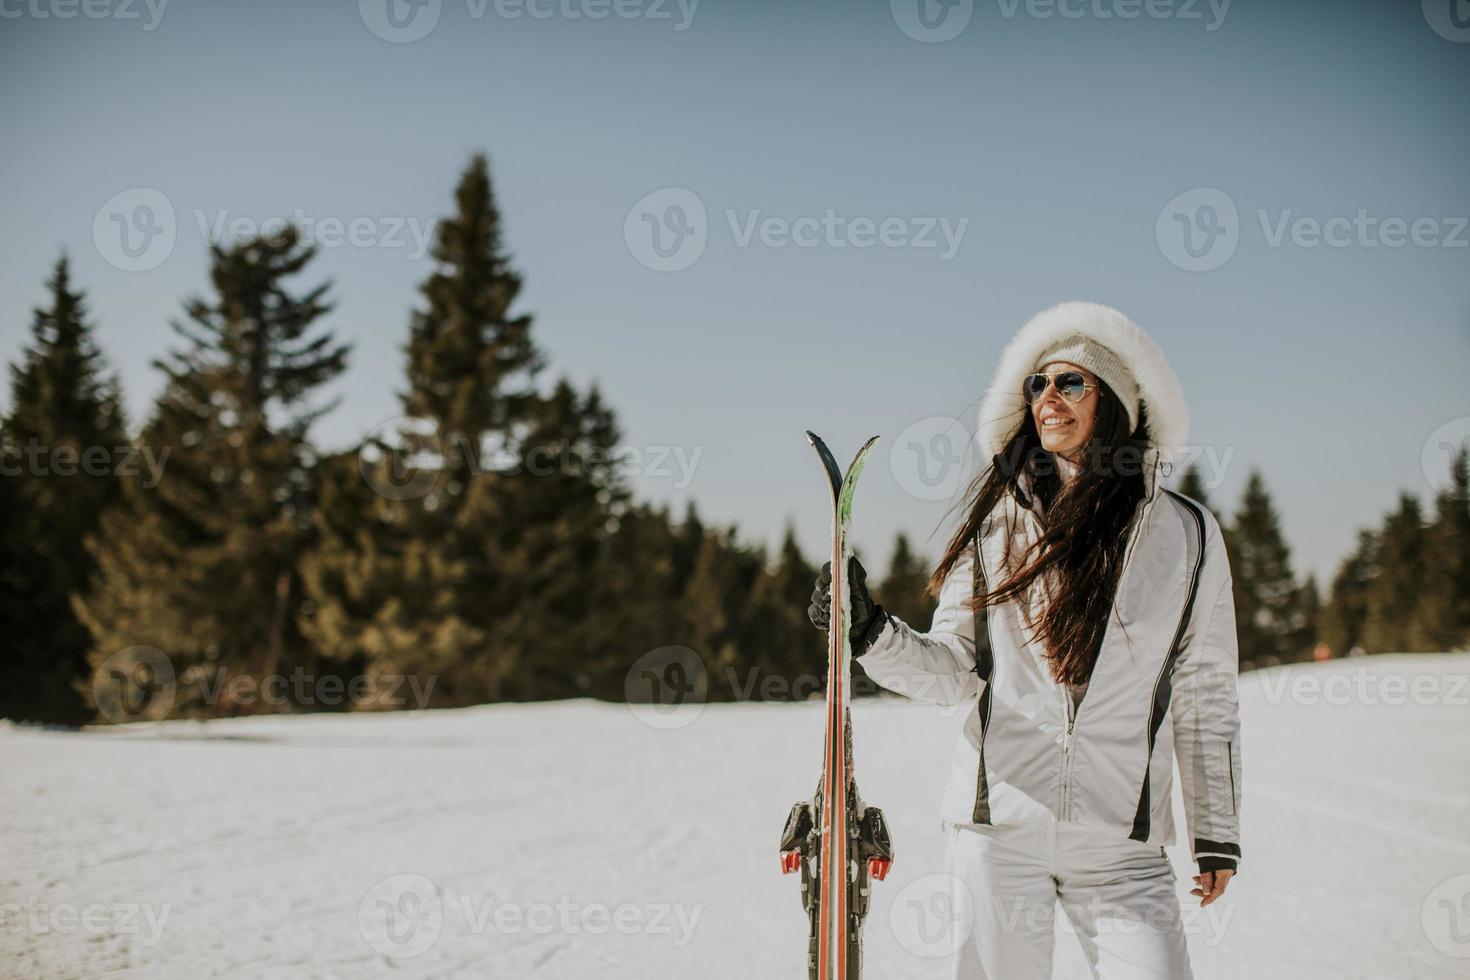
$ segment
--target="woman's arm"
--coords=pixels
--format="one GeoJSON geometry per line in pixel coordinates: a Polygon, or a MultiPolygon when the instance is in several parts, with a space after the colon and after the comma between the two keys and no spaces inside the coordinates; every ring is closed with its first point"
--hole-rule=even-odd
{"type": "Polygon", "coordinates": [[[1192,851],[1202,875],[1217,871],[1235,871],[1240,858],[1239,811],[1242,769],[1238,699],[1238,645],[1231,573],[1219,525],[1206,510],[1205,554],[1194,608],[1172,676],[1172,708],[1175,751],[1178,762],[1192,851]]]}
{"type": "Polygon", "coordinates": [[[975,617],[970,607],[973,578],[973,551],[955,565],[942,586],[931,629],[921,633],[890,614],[859,660],[866,673],[885,688],[915,701],[945,705],[960,704],[979,695],[981,682],[975,671],[975,617]]]}

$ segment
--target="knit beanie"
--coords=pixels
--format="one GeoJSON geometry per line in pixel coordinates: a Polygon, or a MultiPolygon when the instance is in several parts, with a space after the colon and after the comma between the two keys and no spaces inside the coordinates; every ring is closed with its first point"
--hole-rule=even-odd
{"type": "Polygon", "coordinates": [[[1140,395],[1138,384],[1124,362],[1111,350],[1084,334],[1074,334],[1044,350],[1032,367],[1033,372],[1049,362],[1064,361],[1086,368],[1098,377],[1119,399],[1128,413],[1130,432],[1136,430],[1138,423],[1140,395]]]}

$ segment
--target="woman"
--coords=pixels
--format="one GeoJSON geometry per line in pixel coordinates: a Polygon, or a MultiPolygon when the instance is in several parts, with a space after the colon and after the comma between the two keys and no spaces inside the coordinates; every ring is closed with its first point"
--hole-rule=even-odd
{"type": "MultiPolygon", "coordinates": [[[[1187,439],[1188,414],[1178,381],[1157,345],[1122,313],[1094,303],[1063,303],[1032,318],[1009,343],[981,409],[979,439],[989,464],[970,487],[965,515],[929,585],[939,602],[931,630],[922,633],[885,612],[867,593],[861,566],[852,567],[851,634],[862,666],[879,684],[921,702],[970,705],[943,805],[953,873],[966,890],[975,923],[958,946],[956,977],[1000,980],[1050,978],[1056,901],[1080,937],[1094,976],[1184,979],[1191,975],[1173,877],[1163,846],[1175,842],[1171,802],[1172,759],[1177,755],[1201,906],[1223,895],[1240,859],[1238,811],[1241,776],[1237,696],[1237,645],[1230,573],[1219,526],[1207,509],[1161,485],[1187,439]],[[986,637],[975,636],[982,609],[986,637]]],[[[811,618],[825,629],[830,566],[818,582],[811,618]]]]}

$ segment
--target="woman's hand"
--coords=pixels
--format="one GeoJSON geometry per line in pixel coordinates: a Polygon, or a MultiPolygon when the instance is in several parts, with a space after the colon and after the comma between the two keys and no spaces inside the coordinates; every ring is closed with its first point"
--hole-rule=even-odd
{"type": "Polygon", "coordinates": [[[1189,894],[1201,897],[1200,908],[1209,905],[1223,894],[1235,872],[1228,869],[1203,872],[1192,877],[1196,886],[1189,894]]]}
{"type": "MultiPolygon", "coordinates": [[[[849,559],[848,578],[851,602],[849,635],[854,655],[860,655],[881,630],[881,624],[888,618],[882,607],[874,602],[866,586],[866,572],[854,555],[849,559]]],[[[808,611],[809,620],[819,629],[825,631],[830,630],[831,582],[831,562],[823,563],[816,582],[808,611]]]]}

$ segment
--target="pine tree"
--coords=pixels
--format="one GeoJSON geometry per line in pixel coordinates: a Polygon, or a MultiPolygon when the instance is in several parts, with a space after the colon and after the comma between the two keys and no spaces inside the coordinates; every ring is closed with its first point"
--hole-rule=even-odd
{"type": "Polygon", "coordinates": [[[914,552],[906,535],[901,532],[897,535],[888,573],[874,592],[876,600],[882,603],[886,610],[916,629],[928,629],[934,609],[934,602],[926,593],[929,574],[928,563],[914,552]]]}
{"type": "Polygon", "coordinates": [[[1209,509],[1213,509],[1208,499],[1202,476],[1197,463],[1192,463],[1185,471],[1182,476],[1178,492],[1194,500],[1209,509]]]}
{"type": "Polygon", "coordinates": [[[1247,482],[1243,499],[1226,540],[1230,555],[1242,670],[1300,659],[1306,652],[1297,646],[1301,636],[1300,592],[1293,578],[1288,547],[1281,533],[1279,520],[1260,473],[1252,472],[1247,482]]]}
{"type": "Polygon", "coordinates": [[[1428,552],[1428,537],[1419,501],[1410,494],[1401,494],[1397,509],[1388,516],[1378,537],[1378,571],[1368,586],[1366,614],[1361,644],[1371,653],[1420,651],[1427,648],[1416,642],[1411,629],[1412,618],[1426,584],[1426,560],[1428,552]]]}
{"type": "Polygon", "coordinates": [[[802,698],[820,689],[821,673],[825,666],[821,635],[814,630],[805,612],[817,570],[802,554],[792,526],[787,525],[774,563],[764,568],[755,580],[736,632],[741,674],[737,682],[741,696],[753,699],[779,699],[802,698]]]}
{"type": "Polygon", "coordinates": [[[767,559],[764,549],[742,547],[737,540],[735,528],[706,528],[700,549],[681,601],[681,607],[685,615],[686,644],[702,656],[711,674],[711,698],[738,698],[740,685],[748,683],[752,673],[759,671],[758,651],[753,648],[760,642],[749,639],[752,629],[751,607],[754,591],[765,571],[767,559]]]}
{"type": "Polygon", "coordinates": [[[133,481],[125,483],[123,505],[105,517],[94,548],[100,571],[79,611],[95,636],[94,663],[125,647],[146,643],[167,653],[180,676],[179,707],[195,713],[242,713],[269,709],[257,689],[232,687],[235,677],[262,679],[312,662],[298,627],[303,599],[297,563],[311,531],[313,457],[306,439],[309,426],[328,407],[312,405],[312,395],[344,370],[349,349],[316,324],[330,309],[324,284],[298,294],[287,282],[303,272],[315,253],[292,227],[278,234],[212,250],[212,298],[186,301],[186,320],[173,324],[184,345],[156,364],[168,380],[140,440],[157,453],[168,451],[166,476],[152,489],[133,481]]]}
{"type": "Polygon", "coordinates": [[[621,701],[631,692],[649,694],[645,675],[629,673],[642,656],[664,648],[688,645],[679,598],[686,580],[675,575],[677,530],[666,509],[643,504],[631,506],[612,522],[614,526],[601,545],[596,566],[588,571],[595,584],[589,596],[582,649],[570,651],[574,658],[572,679],[578,693],[621,701]]]}
{"type": "Polygon", "coordinates": [[[11,413],[4,421],[4,471],[7,550],[0,591],[9,661],[0,702],[0,717],[78,724],[88,716],[81,692],[88,676],[86,654],[92,638],[72,610],[72,596],[84,588],[95,567],[84,541],[97,529],[99,517],[119,498],[118,467],[128,459],[128,440],[116,381],[106,376],[106,366],[94,340],[83,293],[73,288],[65,255],[56,262],[48,284],[49,305],[34,311],[30,342],[11,371],[11,413]]]}
{"type": "Polygon", "coordinates": [[[439,266],[420,288],[426,305],[414,313],[405,352],[409,388],[402,398],[406,415],[434,422],[453,478],[463,484],[466,472],[482,469],[486,435],[513,430],[537,398],[532,382],[543,362],[530,337],[532,317],[511,313],[522,285],[505,251],[500,220],[485,156],[475,155],[455,191],[455,216],[438,222],[433,258],[439,266]]]}
{"type": "Polygon", "coordinates": [[[530,404],[525,434],[517,443],[518,464],[511,470],[485,472],[473,478],[462,509],[464,525],[486,529],[477,539],[471,568],[476,580],[495,586],[480,590],[476,605],[493,627],[484,665],[487,696],[526,698],[558,697],[585,691],[592,681],[584,661],[588,652],[608,644],[602,621],[621,600],[615,582],[607,580],[609,545],[629,498],[613,458],[619,435],[615,419],[595,386],[583,397],[563,378],[549,395],[530,404]]]}
{"type": "Polygon", "coordinates": [[[1368,616],[1369,590],[1378,573],[1379,549],[1377,537],[1372,531],[1360,531],[1354,551],[1342,562],[1333,580],[1328,603],[1322,610],[1319,619],[1318,637],[1331,648],[1335,656],[1346,656],[1363,647],[1364,629],[1368,616]]]}
{"type": "MultiPolygon", "coordinates": [[[[585,528],[593,522],[536,508],[535,492],[553,490],[554,483],[522,480],[529,442],[543,443],[549,426],[612,425],[595,395],[585,404],[567,386],[543,399],[533,385],[542,360],[531,339],[532,317],[513,311],[522,284],[506,253],[486,159],[477,154],[462,175],[455,192],[455,213],[437,223],[434,268],[421,287],[423,305],[413,313],[404,352],[408,388],[401,396],[406,419],[399,432],[360,452],[364,488],[345,464],[327,474],[335,485],[323,488],[337,513],[325,512],[321,543],[306,560],[307,582],[316,611],[305,628],[317,647],[332,658],[365,657],[372,673],[407,673],[434,684],[436,704],[466,704],[525,695],[542,681],[528,677],[517,656],[523,648],[524,618],[532,613],[523,603],[531,586],[518,573],[544,583],[544,569],[524,569],[532,538],[559,520],[585,528]],[[407,475],[390,472],[399,461],[412,461],[407,475]]],[[[591,560],[585,547],[577,557],[591,560]]]]}
{"type": "Polygon", "coordinates": [[[1299,657],[1313,652],[1321,632],[1322,606],[1321,595],[1314,575],[1309,574],[1299,589],[1295,606],[1296,616],[1296,624],[1290,638],[1290,647],[1299,657]]]}
{"type": "Polygon", "coordinates": [[[464,581],[464,567],[439,542],[415,533],[409,522],[415,517],[419,501],[392,493],[394,461],[357,450],[326,459],[318,469],[318,499],[314,545],[301,559],[303,584],[308,600],[301,612],[300,628],[314,652],[367,681],[364,708],[401,707],[390,700],[405,690],[423,693],[424,703],[414,702],[415,707],[470,702],[457,688],[463,655],[484,645],[485,633],[460,616],[461,595],[443,583],[464,581]]]}
{"type": "Polygon", "coordinates": [[[1409,631],[1411,644],[1416,649],[1434,651],[1462,649],[1470,642],[1470,448],[1462,447],[1452,463],[1449,483],[1436,496],[1434,517],[1427,529],[1425,568],[1418,598],[1413,608],[1409,631]]]}

